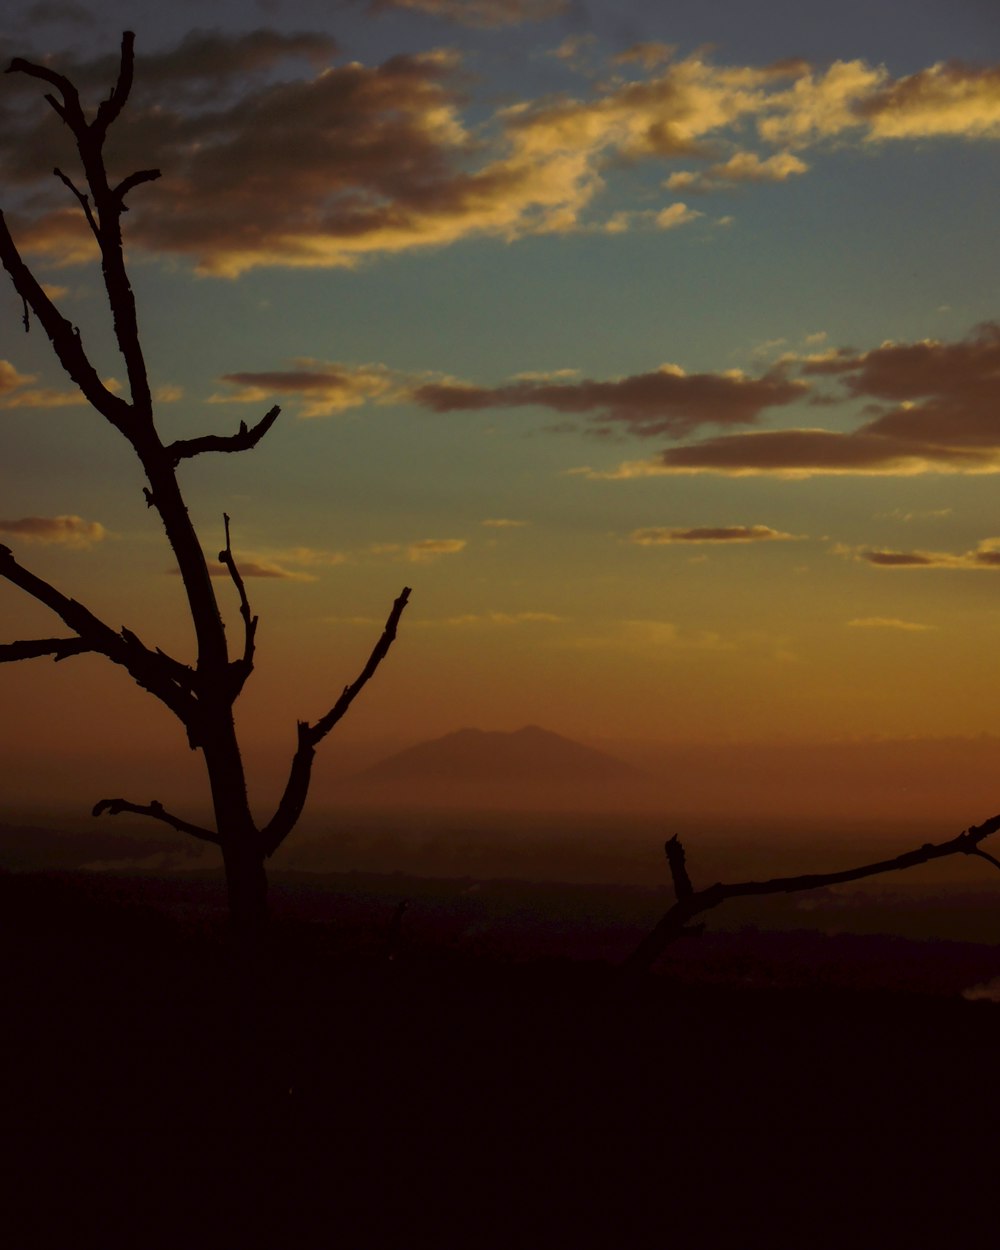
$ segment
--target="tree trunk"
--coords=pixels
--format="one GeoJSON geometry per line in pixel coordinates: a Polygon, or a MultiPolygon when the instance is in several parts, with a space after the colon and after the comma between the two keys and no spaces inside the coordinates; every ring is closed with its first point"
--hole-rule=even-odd
{"type": "Polygon", "coordinates": [[[231,927],[237,947],[249,954],[259,950],[263,942],[267,917],[267,891],[268,885],[263,854],[253,842],[236,840],[223,844],[223,853],[231,927]]]}
{"type": "Polygon", "coordinates": [[[207,707],[198,730],[212,793],[216,827],[223,855],[232,930],[238,946],[249,951],[259,948],[263,940],[267,908],[267,882],[262,841],[249,808],[245,776],[230,705],[223,695],[214,711],[207,707]]]}

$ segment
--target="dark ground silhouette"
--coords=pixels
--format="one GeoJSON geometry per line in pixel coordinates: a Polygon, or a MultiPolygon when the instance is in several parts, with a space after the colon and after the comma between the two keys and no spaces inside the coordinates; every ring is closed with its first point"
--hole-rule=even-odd
{"type": "MultiPolygon", "coordinates": [[[[418,898],[396,931],[397,958],[386,958],[393,909],[384,893],[336,926],[278,915],[269,959],[253,978],[242,977],[210,921],[179,920],[135,894],[130,882],[52,874],[5,875],[0,878],[5,923],[3,1091],[12,1163],[5,1175],[4,1223],[13,1246],[661,1246],[973,1245],[972,1230],[992,1208],[1000,1007],[951,995],[848,989],[818,979],[771,990],[747,979],[758,947],[743,941],[743,964],[712,984],[668,959],[662,974],[636,985],[607,963],[531,957],[529,934],[517,959],[420,931],[418,898]]],[[[997,954],[979,946],[977,976],[997,969],[997,954]]],[[[921,943],[902,943],[900,965],[921,957],[921,943]]],[[[720,953],[689,946],[706,971],[720,953]]]]}

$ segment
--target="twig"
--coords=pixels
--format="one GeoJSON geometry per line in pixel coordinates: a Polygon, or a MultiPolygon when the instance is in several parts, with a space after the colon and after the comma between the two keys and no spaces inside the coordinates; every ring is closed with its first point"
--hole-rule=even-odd
{"type": "Polygon", "coordinates": [[[244,625],[244,651],[242,659],[233,666],[237,669],[238,683],[237,689],[241,688],[253,668],[254,644],[258,618],[252,614],[244,582],[232,553],[230,535],[230,517],[224,513],[225,547],[219,554],[219,561],[226,566],[237,590],[240,602],[240,612],[244,625]]]}

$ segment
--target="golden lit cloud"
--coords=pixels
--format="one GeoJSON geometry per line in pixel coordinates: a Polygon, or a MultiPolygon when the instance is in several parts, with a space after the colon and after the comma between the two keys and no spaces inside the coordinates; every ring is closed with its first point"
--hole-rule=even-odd
{"type": "MultiPolygon", "coordinates": [[[[511,613],[494,611],[480,614],[469,614],[445,619],[441,623],[449,626],[464,627],[497,626],[505,627],[529,624],[554,624],[563,622],[566,618],[548,612],[524,611],[511,613]]],[[[431,625],[437,622],[424,622],[431,625]]]]}
{"type": "Polygon", "coordinates": [[[876,629],[886,629],[907,632],[925,632],[933,630],[934,626],[912,622],[895,618],[874,617],[852,619],[846,623],[851,628],[876,629]]]}
{"type": "Polygon", "coordinates": [[[79,405],[86,402],[79,391],[59,391],[49,388],[36,388],[31,385],[37,380],[36,376],[21,373],[8,360],[0,360],[0,408],[6,409],[27,408],[46,408],[79,405]]]}
{"type": "MultiPolygon", "coordinates": [[[[322,267],[354,265],[367,256],[490,236],[508,241],[535,234],[678,227],[696,219],[698,212],[679,202],[657,210],[634,204],[603,211],[599,199],[628,164],[680,157],[707,167],[675,171],[666,182],[671,189],[716,190],[754,182],[780,182],[807,172],[807,162],[797,153],[835,137],[842,143],[944,136],[986,140],[999,136],[998,70],[939,64],[899,79],[862,61],[837,62],[820,71],[794,59],[769,66],[715,64],[700,53],[674,61],[665,45],[641,44],[617,59],[615,71],[579,98],[564,95],[518,100],[471,124],[464,119],[467,88],[456,54],[442,50],[393,57],[378,65],[336,62],[340,50],[329,35],[258,30],[236,35],[196,30],[173,49],[143,57],[127,128],[114,132],[115,162],[164,170],[161,182],[136,194],[130,205],[132,243],[153,252],[188,256],[202,272],[232,277],[257,266],[322,267]],[[752,125],[769,152],[745,149],[746,129],[752,125]]],[[[94,241],[81,214],[51,179],[53,125],[47,118],[13,110],[0,136],[0,163],[7,183],[32,188],[34,213],[11,221],[21,247],[51,263],[77,263],[94,257],[94,241]]],[[[562,10],[561,0],[391,0],[397,6],[486,26],[542,17],[562,10]]],[[[112,69],[108,57],[86,63],[68,54],[58,64],[86,86],[105,83],[112,69]]],[[[11,89],[22,94],[32,86],[18,82],[11,89]]]]}
{"type": "Polygon", "coordinates": [[[605,650],[659,654],[666,650],[695,651],[730,651],[735,649],[735,644],[725,639],[715,631],[689,631],[680,629],[675,623],[653,619],[628,619],[610,623],[603,632],[583,636],[573,639],[570,645],[581,650],[605,650]]]}
{"type": "Polygon", "coordinates": [[[528,521],[503,518],[490,518],[482,521],[481,525],[490,528],[500,529],[509,528],[520,528],[528,525],[528,521]]]}
{"type": "Polygon", "coordinates": [[[735,526],[676,528],[654,527],[634,530],[628,540],[637,545],[647,546],[714,543],[725,544],[799,540],[802,536],[789,534],[763,525],[735,526]]]}
{"type": "MultiPolygon", "coordinates": [[[[37,380],[36,375],[21,374],[9,361],[0,360],[0,409],[37,408],[53,408],[84,405],[86,401],[79,390],[58,390],[47,387],[35,387],[31,385],[37,380]]],[[[105,378],[103,382],[106,388],[114,393],[121,392],[121,385],[115,378],[105,378]]]]}
{"type": "Polygon", "coordinates": [[[242,372],[223,375],[222,380],[234,388],[234,394],[214,394],[209,402],[269,403],[276,397],[292,398],[301,404],[300,413],[303,417],[326,416],[376,400],[391,400],[403,396],[401,384],[389,370],[379,364],[351,366],[299,358],[293,371],[242,372]]]}
{"type": "Polygon", "coordinates": [[[769,475],[791,479],[838,475],[913,476],[929,473],[1000,473],[1000,449],[938,448],[875,437],[861,432],[845,434],[818,429],[789,429],[722,436],[663,451],[655,460],[629,463],[603,477],[631,477],[667,475],[717,474],[735,477],[769,475]]]}
{"type": "Polygon", "coordinates": [[[389,555],[414,563],[426,563],[434,560],[443,555],[456,554],[464,550],[467,545],[467,540],[454,538],[442,539],[429,538],[405,544],[401,543],[385,543],[373,545],[370,549],[373,555],[389,555]]]}
{"type": "Polygon", "coordinates": [[[735,154],[725,162],[715,164],[702,171],[678,171],[670,175],[665,185],[672,190],[713,191],[742,182],[781,182],[792,176],[806,173],[809,167],[803,160],[788,152],[780,152],[763,159],[753,152],[746,151],[735,154]]]}
{"type": "Polygon", "coordinates": [[[836,61],[825,72],[817,74],[810,70],[800,73],[790,88],[773,95],[762,110],[756,127],[762,138],[778,146],[801,147],[861,126],[860,105],[889,82],[888,72],[883,67],[872,67],[859,60],[848,62],[836,61]]]}
{"type": "Polygon", "coordinates": [[[30,542],[58,545],[75,549],[85,549],[107,537],[108,532],[99,522],[89,522],[76,515],[62,515],[54,517],[31,516],[17,519],[0,520],[0,533],[16,536],[30,542]]]}
{"type": "MultiPolygon", "coordinates": [[[[297,570],[290,570],[272,562],[250,559],[237,559],[237,565],[240,575],[245,578],[278,579],[305,582],[313,582],[317,580],[316,576],[297,570]]],[[[209,572],[212,577],[230,578],[231,574],[226,566],[220,563],[209,562],[209,572]]],[[[169,573],[176,574],[177,569],[170,569],[169,573]]]]}
{"type": "MultiPolygon", "coordinates": [[[[929,340],[914,344],[887,343],[865,354],[834,349],[799,360],[802,374],[812,378],[825,377],[837,380],[843,389],[840,398],[875,401],[875,416],[853,431],[841,432],[817,428],[798,428],[725,434],[662,450],[655,458],[626,462],[611,470],[580,469],[579,473],[592,478],[623,479],[664,475],[718,474],[732,477],[770,475],[794,480],[825,475],[914,476],[924,474],[979,474],[1000,472],[1000,427],[996,415],[1000,405],[1000,325],[987,322],[964,339],[950,343],[929,340]]],[[[633,433],[669,433],[652,425],[632,428],[633,433]]],[[[796,358],[787,356],[780,367],[788,369],[796,358]]]]}
{"type": "Polygon", "coordinates": [[[655,224],[659,229],[668,230],[687,224],[703,216],[701,212],[691,209],[682,202],[677,202],[655,214],[655,224]]]}
{"type": "Polygon", "coordinates": [[[450,381],[418,385],[411,394],[416,402],[436,412],[465,411],[526,406],[544,407],[563,414],[592,414],[600,426],[621,425],[632,434],[681,436],[705,425],[736,425],[753,423],[765,408],[785,405],[809,393],[809,384],[792,378],[779,366],[755,378],[738,371],[688,374],[677,365],[667,364],[652,372],[609,380],[582,379],[569,381],[519,380],[491,388],[450,381]]]}
{"type": "Polygon", "coordinates": [[[866,548],[854,548],[841,545],[834,548],[836,554],[846,555],[879,568],[890,569],[943,569],[1000,570],[1000,538],[989,538],[981,541],[974,550],[962,553],[934,552],[918,550],[906,551],[866,548]]]}
{"type": "Polygon", "coordinates": [[[35,380],[35,376],[20,373],[12,363],[6,360],[0,359],[0,401],[10,393],[19,388],[29,384],[35,380]]]}
{"type": "Polygon", "coordinates": [[[953,63],[940,63],[887,85],[861,103],[860,112],[868,123],[870,139],[913,139],[934,136],[996,139],[1000,136],[1000,67],[976,67],[953,63]]]}

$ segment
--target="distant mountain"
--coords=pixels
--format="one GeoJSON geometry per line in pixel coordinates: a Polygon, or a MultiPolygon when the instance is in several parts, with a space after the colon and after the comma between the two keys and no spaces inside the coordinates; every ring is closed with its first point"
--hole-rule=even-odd
{"type": "Polygon", "coordinates": [[[647,782],[646,774],[614,757],[537,726],[528,726],[511,733],[468,728],[410,747],[356,774],[347,788],[389,798],[430,798],[443,802],[468,800],[473,797],[533,800],[542,797],[571,799],[573,795],[641,787],[647,782]]]}

